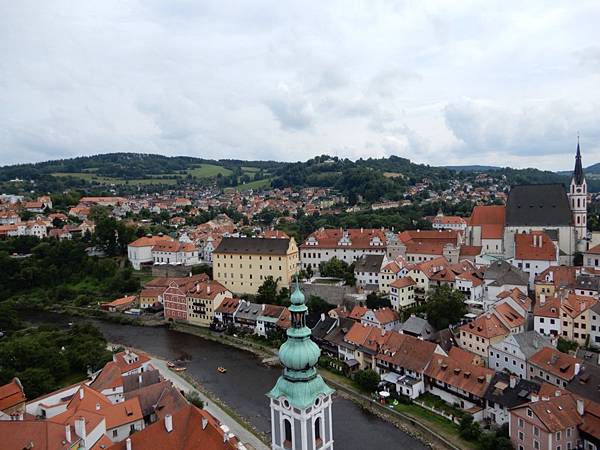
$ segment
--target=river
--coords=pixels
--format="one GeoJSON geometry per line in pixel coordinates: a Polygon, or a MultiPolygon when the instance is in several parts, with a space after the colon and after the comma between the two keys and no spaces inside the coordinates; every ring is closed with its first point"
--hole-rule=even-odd
{"type": "MultiPolygon", "coordinates": [[[[189,354],[193,358],[187,365],[187,372],[206,388],[254,425],[258,429],[270,435],[270,411],[265,393],[271,389],[282,370],[264,366],[256,356],[251,353],[199,337],[161,327],[157,328],[122,325],[99,321],[93,321],[109,342],[134,347],[167,359],[174,359],[183,354],[189,354]],[[220,374],[215,370],[219,366],[225,366],[228,370],[226,374],[220,374]]],[[[398,449],[426,449],[422,443],[388,423],[362,410],[352,402],[339,396],[335,396],[333,408],[333,420],[335,448],[339,450],[398,449]]],[[[50,323],[67,327],[69,321],[77,322],[83,319],[45,313],[30,314],[24,319],[36,323],[50,323]]]]}

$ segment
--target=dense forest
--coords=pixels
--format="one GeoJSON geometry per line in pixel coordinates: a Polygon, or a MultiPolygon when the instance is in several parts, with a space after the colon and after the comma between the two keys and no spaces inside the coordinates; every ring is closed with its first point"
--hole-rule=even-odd
{"type": "MultiPolygon", "coordinates": [[[[445,190],[451,181],[473,180],[478,173],[484,172],[495,179],[504,179],[508,184],[552,182],[569,183],[570,174],[545,171],[532,168],[526,169],[499,168],[479,166],[461,167],[437,167],[414,163],[398,156],[352,160],[324,155],[301,162],[218,160],[188,157],[168,157],[160,155],[127,153],[116,153],[44,162],[0,167],[0,188],[3,192],[16,193],[28,193],[33,189],[38,192],[62,192],[68,189],[74,189],[90,194],[153,192],[175,187],[208,186],[216,184],[221,188],[238,186],[257,189],[267,187],[329,187],[337,190],[352,203],[361,198],[368,202],[397,199],[402,197],[407,187],[427,179],[433,190],[445,190]]],[[[591,176],[588,182],[591,191],[600,191],[600,181],[591,176]]]]}

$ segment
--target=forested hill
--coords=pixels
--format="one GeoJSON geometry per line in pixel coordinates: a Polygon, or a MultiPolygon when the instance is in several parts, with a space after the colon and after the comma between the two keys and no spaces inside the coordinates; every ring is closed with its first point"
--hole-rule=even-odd
{"type": "MultiPolygon", "coordinates": [[[[76,189],[87,192],[105,192],[110,191],[129,192],[142,190],[155,191],[161,188],[190,185],[208,185],[216,182],[221,188],[256,189],[271,187],[328,187],[336,189],[352,202],[360,195],[367,201],[393,200],[401,198],[408,186],[425,181],[435,190],[444,190],[454,181],[476,181],[477,176],[483,173],[508,184],[561,182],[568,183],[570,175],[534,169],[517,169],[476,166],[437,167],[414,163],[405,158],[397,157],[360,159],[356,161],[324,155],[301,162],[292,163],[269,161],[215,160],[205,158],[185,157],[170,157],[154,154],[115,153],[35,163],[0,167],[0,188],[2,192],[30,192],[32,182],[38,191],[54,192],[69,189],[76,189]]],[[[600,182],[590,177],[590,188],[594,191],[600,191],[600,182]]]]}

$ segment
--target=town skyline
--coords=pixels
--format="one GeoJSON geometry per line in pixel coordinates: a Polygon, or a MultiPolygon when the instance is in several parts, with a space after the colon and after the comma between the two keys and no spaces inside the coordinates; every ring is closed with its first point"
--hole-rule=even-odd
{"type": "Polygon", "coordinates": [[[143,3],[137,1],[89,3],[56,0],[42,5],[29,1],[2,4],[0,35],[3,53],[0,75],[0,157],[8,164],[120,151],[221,158],[303,160],[323,153],[352,159],[396,155],[427,164],[475,164],[567,170],[579,131],[587,161],[600,161],[600,132],[595,121],[600,110],[599,77],[600,34],[597,28],[600,6],[595,2],[577,2],[566,7],[530,1],[525,5],[508,2],[487,3],[485,10],[470,4],[371,2],[358,2],[348,9],[344,4],[290,3],[283,5],[268,0],[250,5],[143,3]]]}

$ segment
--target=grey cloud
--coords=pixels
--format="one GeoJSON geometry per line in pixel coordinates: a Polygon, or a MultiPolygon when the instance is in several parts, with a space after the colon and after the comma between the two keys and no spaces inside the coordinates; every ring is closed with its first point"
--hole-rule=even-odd
{"type": "Polygon", "coordinates": [[[587,139],[592,141],[600,137],[596,121],[600,110],[600,104],[585,105],[563,101],[541,102],[530,102],[521,107],[511,108],[497,104],[491,101],[475,100],[465,100],[451,103],[445,107],[444,115],[447,126],[462,144],[461,151],[485,154],[499,152],[511,155],[531,156],[569,152],[573,148],[578,130],[587,139]]]}
{"type": "Polygon", "coordinates": [[[313,123],[315,114],[313,106],[310,100],[306,98],[303,94],[297,92],[293,92],[286,84],[279,85],[278,94],[266,102],[268,106],[275,118],[283,129],[296,131],[310,128],[313,123]]]}

